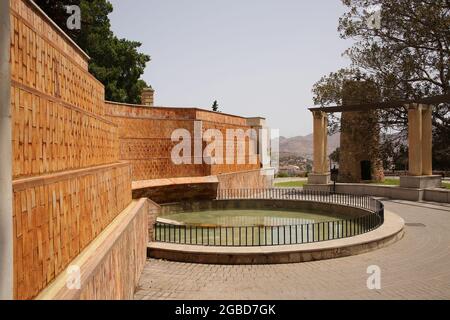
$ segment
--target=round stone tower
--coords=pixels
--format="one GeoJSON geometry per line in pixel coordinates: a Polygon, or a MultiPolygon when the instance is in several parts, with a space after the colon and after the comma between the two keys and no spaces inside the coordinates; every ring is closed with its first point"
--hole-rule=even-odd
{"type": "MultiPolygon", "coordinates": [[[[378,110],[370,110],[358,112],[343,112],[341,120],[340,154],[339,165],[339,174],[338,181],[345,183],[357,183],[368,180],[377,181],[384,181],[383,165],[380,156],[380,128],[378,122],[378,110]]],[[[379,101],[379,94],[376,85],[370,81],[348,81],[344,84],[343,91],[343,105],[354,105],[358,104],[371,103],[379,101]]]]}

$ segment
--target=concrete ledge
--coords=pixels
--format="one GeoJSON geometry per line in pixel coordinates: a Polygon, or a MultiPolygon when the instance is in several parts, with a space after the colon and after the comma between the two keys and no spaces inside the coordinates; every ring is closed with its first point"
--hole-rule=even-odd
{"type": "Polygon", "coordinates": [[[437,188],[441,187],[442,181],[442,176],[436,175],[432,176],[401,176],[400,179],[400,187],[405,188],[422,189],[433,188],[437,188]]]}
{"type": "MultiPolygon", "coordinates": [[[[372,196],[411,201],[430,201],[444,203],[450,203],[450,190],[437,188],[431,189],[424,189],[404,188],[396,186],[391,186],[371,184],[351,184],[340,183],[336,185],[336,193],[359,195],[368,195],[372,196]]],[[[333,189],[333,185],[311,185],[309,184],[304,187],[305,190],[316,191],[331,192],[333,189]]]]}
{"type": "Polygon", "coordinates": [[[191,177],[167,179],[160,179],[140,181],[136,181],[132,183],[132,191],[133,199],[148,198],[159,204],[181,201],[201,200],[214,199],[217,197],[217,191],[219,182],[216,176],[208,176],[204,177],[191,177]]]}
{"type": "Polygon", "coordinates": [[[309,174],[308,177],[308,184],[319,185],[326,185],[330,184],[331,180],[331,174],[329,173],[325,173],[327,174],[309,174]]]}
{"type": "Polygon", "coordinates": [[[218,183],[218,180],[216,176],[207,176],[203,177],[190,177],[174,178],[158,179],[148,180],[132,181],[132,189],[135,190],[149,188],[176,185],[196,184],[200,184],[207,183],[205,184],[214,183],[218,183]]]}
{"type": "Polygon", "coordinates": [[[104,165],[95,166],[86,168],[77,169],[60,172],[46,174],[32,177],[20,178],[13,180],[13,187],[14,191],[20,191],[24,190],[38,186],[59,182],[66,179],[70,179],[82,176],[104,172],[116,168],[126,167],[130,164],[125,161],[120,161],[120,162],[104,165]]]}
{"type": "Polygon", "coordinates": [[[446,189],[426,189],[424,192],[424,200],[433,202],[446,203],[450,203],[450,190],[446,189]]]}
{"type": "Polygon", "coordinates": [[[333,184],[313,184],[308,181],[308,184],[304,185],[303,189],[307,191],[315,191],[328,192],[332,192],[333,188],[333,184]]]}
{"type": "Polygon", "coordinates": [[[195,246],[152,242],[154,243],[149,243],[147,253],[149,257],[153,258],[192,263],[217,264],[272,264],[295,263],[336,258],[360,254],[381,248],[394,243],[403,237],[404,224],[404,220],[398,216],[388,211],[385,211],[385,223],[377,229],[371,232],[361,235],[348,238],[301,245],[257,247],[229,247],[195,246]]]}
{"type": "MultiPolygon", "coordinates": [[[[369,195],[379,197],[384,197],[388,198],[412,201],[420,201],[423,199],[424,191],[423,189],[417,189],[403,188],[396,186],[390,186],[371,184],[345,183],[336,184],[336,193],[359,195],[369,195]]],[[[326,186],[316,185],[305,185],[305,190],[325,191],[329,192],[333,190],[333,185],[326,186]]]]}

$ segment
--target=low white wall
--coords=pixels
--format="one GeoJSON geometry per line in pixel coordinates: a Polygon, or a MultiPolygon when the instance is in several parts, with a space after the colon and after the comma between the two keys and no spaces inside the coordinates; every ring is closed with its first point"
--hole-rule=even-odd
{"type": "MultiPolygon", "coordinates": [[[[413,201],[429,201],[443,203],[450,203],[450,190],[442,189],[415,189],[403,188],[396,186],[389,186],[366,184],[336,184],[336,192],[340,193],[358,195],[369,195],[379,197],[384,197],[394,199],[413,201]]],[[[306,185],[304,190],[333,191],[333,185],[306,185]]]]}
{"type": "Polygon", "coordinates": [[[450,203],[450,190],[440,189],[426,189],[424,193],[424,200],[434,202],[446,203],[450,203]]]}

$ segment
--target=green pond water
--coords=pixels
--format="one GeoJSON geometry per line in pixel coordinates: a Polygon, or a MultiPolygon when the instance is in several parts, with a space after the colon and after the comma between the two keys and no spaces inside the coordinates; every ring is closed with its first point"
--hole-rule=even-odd
{"type": "Polygon", "coordinates": [[[186,225],[201,226],[233,227],[252,226],[283,226],[307,224],[330,221],[338,221],[346,218],[338,215],[307,212],[290,211],[280,210],[214,210],[212,211],[204,211],[180,213],[165,215],[164,219],[172,220],[186,225]]]}
{"type": "Polygon", "coordinates": [[[186,244],[216,246],[263,246],[299,244],[338,239],[356,235],[372,230],[378,221],[358,218],[353,218],[326,212],[303,212],[284,210],[231,210],[219,210],[188,212],[168,214],[158,218],[159,222],[156,227],[154,235],[156,241],[186,244]]]}
{"type": "Polygon", "coordinates": [[[200,245],[225,246],[265,246],[308,243],[343,238],[348,236],[360,234],[367,231],[370,227],[365,227],[356,219],[348,219],[348,217],[327,213],[290,211],[280,210],[216,210],[169,214],[159,218],[160,223],[155,229],[155,241],[200,245]]]}

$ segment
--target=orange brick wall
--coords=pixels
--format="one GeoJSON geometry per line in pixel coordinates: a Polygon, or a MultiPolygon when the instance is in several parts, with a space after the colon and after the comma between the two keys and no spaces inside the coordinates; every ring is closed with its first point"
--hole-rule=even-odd
{"type": "Polygon", "coordinates": [[[218,175],[219,185],[219,190],[251,189],[262,189],[269,188],[273,187],[273,174],[271,173],[273,169],[261,169],[235,173],[229,173],[218,175]]]}
{"type": "Polygon", "coordinates": [[[87,114],[81,111],[50,100],[38,93],[31,93],[22,88],[14,86],[11,91],[13,130],[13,174],[15,178],[56,172],[116,162],[119,158],[119,148],[117,126],[100,117],[87,114]]]}
{"type": "Polygon", "coordinates": [[[26,299],[33,298],[61,272],[69,265],[70,261],[76,257],[131,201],[130,167],[126,164],[107,165],[103,168],[85,169],[74,172],[67,172],[52,176],[38,177],[14,181],[14,230],[16,235],[14,260],[15,264],[15,296],[19,299],[26,299]]]}
{"type": "Polygon", "coordinates": [[[87,72],[87,59],[61,33],[26,0],[11,0],[11,64],[13,84],[21,84],[57,99],[61,102],[69,104],[88,112],[104,116],[104,88],[102,84],[87,72]]]}
{"type": "Polygon", "coordinates": [[[196,109],[196,120],[209,121],[209,122],[222,124],[233,125],[242,127],[246,128],[247,126],[247,121],[245,118],[237,116],[220,113],[214,112],[212,112],[205,110],[196,109]]]}
{"type": "Polygon", "coordinates": [[[131,201],[131,168],[129,163],[119,163],[119,134],[117,125],[105,118],[104,86],[88,73],[88,58],[29,0],[10,0],[11,36],[11,94],[13,162],[14,220],[14,297],[21,299],[29,299],[34,297],[56,277],[131,201]]]}
{"type": "MultiPolygon", "coordinates": [[[[212,175],[253,170],[261,168],[260,167],[258,158],[257,162],[252,164],[250,160],[250,138],[244,135],[244,139],[235,137],[234,149],[229,149],[227,145],[227,137],[226,133],[227,129],[239,130],[239,129],[243,130],[245,134],[248,129],[251,129],[246,125],[239,125],[220,122],[215,122],[212,120],[221,121],[225,121],[220,114],[218,118],[210,117],[211,120],[207,121],[203,121],[203,130],[214,129],[221,131],[224,139],[223,151],[224,163],[220,164],[214,164],[209,167],[212,175]],[[245,145],[245,154],[244,158],[240,157],[238,153],[238,144],[242,144],[245,145]],[[226,157],[228,153],[230,154],[234,154],[234,163],[230,164],[226,163],[226,157]]],[[[231,119],[231,123],[236,123],[235,119],[231,117],[227,120],[231,119]]]]}
{"type": "Polygon", "coordinates": [[[168,119],[191,120],[196,118],[196,114],[197,110],[192,108],[173,108],[153,107],[134,105],[125,104],[107,101],[106,106],[107,114],[111,116],[135,118],[152,119],[168,119]]]}
{"type": "Polygon", "coordinates": [[[11,75],[12,85],[11,90],[13,133],[13,174],[14,178],[50,173],[116,162],[119,160],[119,150],[117,126],[105,119],[104,86],[87,72],[87,61],[85,56],[35,8],[33,4],[26,0],[11,0],[11,75]]]}
{"type": "MultiPolygon", "coordinates": [[[[95,273],[87,282],[81,290],[79,300],[133,300],[135,291],[146,262],[149,226],[148,228],[149,221],[148,217],[149,211],[154,210],[153,205],[149,202],[145,202],[145,204],[139,211],[133,220],[127,227],[116,242],[111,250],[95,271],[95,273]]],[[[153,212],[152,221],[154,222],[156,216],[153,212]]]]}
{"type": "MultiPolygon", "coordinates": [[[[177,143],[170,141],[173,130],[184,128],[190,132],[192,139],[194,139],[194,121],[202,121],[202,128],[203,132],[209,129],[219,129],[226,139],[226,129],[241,129],[245,131],[250,128],[246,123],[246,119],[240,117],[206,111],[193,108],[177,108],[147,107],[106,102],[106,111],[111,121],[118,125],[119,129],[120,149],[120,159],[130,161],[132,165],[133,180],[142,180],[167,178],[205,176],[215,174],[260,169],[259,162],[255,164],[249,164],[248,157],[244,160],[246,164],[215,164],[211,165],[205,164],[195,164],[194,158],[191,165],[175,165],[171,159],[171,150],[177,143]]],[[[249,138],[244,139],[248,156],[249,138]]],[[[226,143],[224,143],[223,155],[226,156],[226,143]]],[[[236,155],[237,144],[234,150],[230,151],[236,155]]],[[[203,148],[206,146],[206,142],[202,142],[203,148]]],[[[192,157],[194,152],[192,148],[192,157]]]]}
{"type": "MultiPolygon", "coordinates": [[[[213,127],[223,131],[227,128],[249,129],[244,118],[192,108],[147,108],[104,102],[104,86],[88,72],[88,57],[38,9],[31,0],[10,0],[11,34],[11,94],[13,162],[14,220],[14,293],[16,298],[25,299],[33,298],[70,264],[72,260],[107,227],[131,201],[131,181],[157,178],[202,176],[220,173],[257,169],[260,165],[174,165],[171,160],[170,153],[174,144],[170,140],[172,130],[185,127],[192,134],[195,121],[203,121],[203,131],[213,127]]],[[[124,256],[120,250],[112,254],[111,259],[124,256]]],[[[98,277],[94,282],[105,283],[105,278],[98,277]]],[[[113,269],[105,265],[105,270],[110,276],[113,269]]],[[[123,248],[135,245],[126,241],[123,248]]]]}

